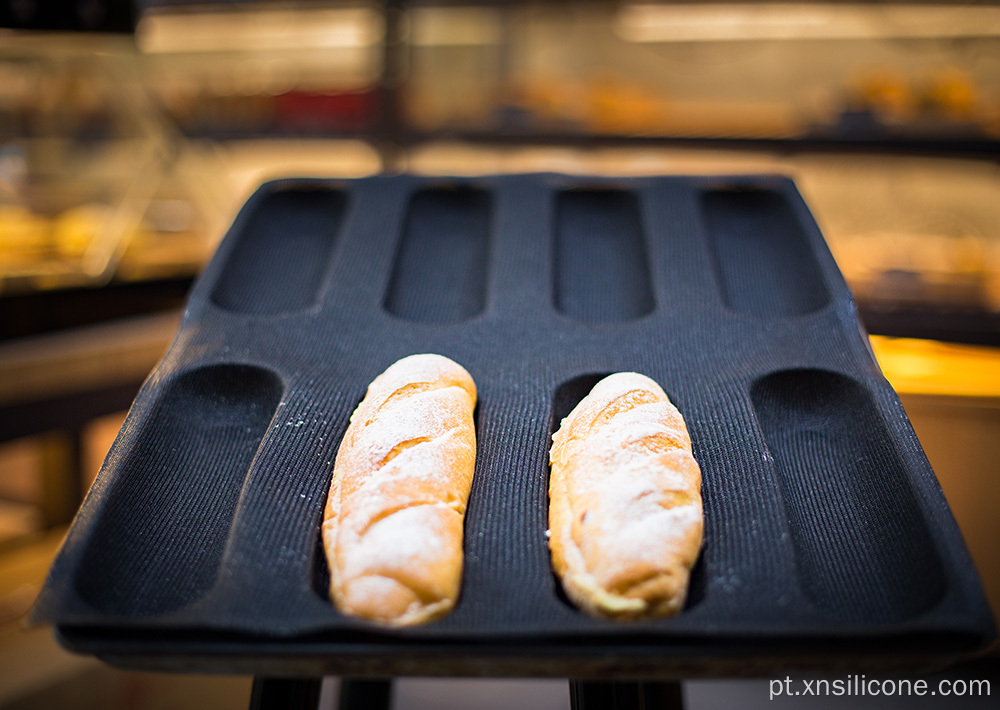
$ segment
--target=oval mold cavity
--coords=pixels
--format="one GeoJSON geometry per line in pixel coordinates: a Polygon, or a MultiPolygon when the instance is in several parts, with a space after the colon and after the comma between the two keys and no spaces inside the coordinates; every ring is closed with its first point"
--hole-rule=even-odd
{"type": "Polygon", "coordinates": [[[140,616],[160,614],[187,606],[205,594],[214,582],[245,477],[284,390],[278,377],[267,369],[238,365],[216,365],[184,373],[167,386],[148,423],[128,452],[106,494],[108,499],[84,550],[75,585],[80,596],[94,607],[111,615],[140,616]]]}
{"type": "Polygon", "coordinates": [[[778,318],[805,315],[821,309],[829,303],[830,295],[802,224],[784,195],[776,191],[760,189],[711,190],[702,194],[701,203],[717,280],[724,303],[730,310],[767,318],[778,318]]]}
{"type": "Polygon", "coordinates": [[[388,288],[383,305],[388,313],[409,321],[440,324],[464,321],[481,313],[485,308],[492,207],[492,196],[485,190],[457,186],[420,190],[411,197],[388,288]]]}
{"type": "Polygon", "coordinates": [[[890,433],[867,391],[857,382],[840,374],[819,370],[788,370],[770,374],[754,383],[750,396],[771,454],[788,520],[802,588],[809,599],[827,616],[854,622],[877,623],[898,621],[915,615],[934,604],[943,594],[944,573],[932,539],[890,433]]]}
{"type": "Polygon", "coordinates": [[[651,313],[655,308],[655,302],[646,245],[638,199],[633,193],[622,190],[565,190],[558,193],[556,205],[553,265],[554,306],[560,313],[579,321],[599,323],[629,321],[651,313]]]}
{"type": "Polygon", "coordinates": [[[211,296],[212,302],[229,311],[260,315],[272,315],[308,309],[317,303],[345,212],[347,200],[342,191],[315,187],[277,190],[263,196],[248,217],[211,296]]]}

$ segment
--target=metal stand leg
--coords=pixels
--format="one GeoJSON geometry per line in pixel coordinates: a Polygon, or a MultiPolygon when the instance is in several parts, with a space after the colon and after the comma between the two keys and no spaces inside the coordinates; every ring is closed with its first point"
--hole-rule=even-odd
{"type": "Polygon", "coordinates": [[[391,680],[361,680],[344,678],[341,682],[338,710],[389,710],[391,701],[391,693],[392,687],[391,680]]]}
{"type": "Polygon", "coordinates": [[[250,704],[250,710],[317,710],[322,678],[258,678],[254,679],[250,704]]]}
{"type": "Polygon", "coordinates": [[[570,697],[572,710],[683,710],[683,700],[681,684],[677,681],[643,682],[611,681],[582,681],[570,680],[570,697]]]}

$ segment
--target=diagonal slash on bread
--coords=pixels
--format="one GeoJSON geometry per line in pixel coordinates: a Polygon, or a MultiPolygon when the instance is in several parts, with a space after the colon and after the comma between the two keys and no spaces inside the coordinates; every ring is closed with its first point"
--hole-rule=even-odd
{"type": "Polygon", "coordinates": [[[690,573],[701,547],[703,528],[700,468],[693,456],[688,431],[681,415],[656,381],[637,373],[618,373],[601,380],[561,423],[550,450],[550,475],[549,542],[553,565],[570,600],[590,615],[620,619],[648,618],[672,615],[684,607],[690,573]]]}
{"type": "Polygon", "coordinates": [[[395,627],[422,624],[444,615],[455,605],[461,585],[464,517],[474,472],[476,445],[473,417],[477,394],[474,380],[464,368],[447,358],[436,354],[417,354],[398,360],[371,383],[365,396],[353,414],[337,454],[322,529],[323,541],[331,576],[330,595],[340,612],[395,627]]]}

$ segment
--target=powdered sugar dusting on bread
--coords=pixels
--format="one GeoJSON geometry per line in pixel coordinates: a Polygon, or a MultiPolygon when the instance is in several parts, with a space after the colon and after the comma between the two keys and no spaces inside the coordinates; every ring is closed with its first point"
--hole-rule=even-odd
{"type": "Polygon", "coordinates": [[[324,527],[324,541],[331,570],[331,595],[340,610],[392,625],[423,623],[452,608],[460,586],[464,514],[472,482],[476,450],[473,414],[477,392],[471,376],[458,364],[440,355],[422,354],[401,359],[372,381],[364,398],[355,411],[336,458],[324,527]]]}
{"type": "Polygon", "coordinates": [[[639,373],[619,373],[601,380],[562,422],[551,447],[550,516],[552,557],[571,599],[592,614],[624,618],[671,613],[682,607],[688,576],[697,558],[703,534],[700,469],[691,452],[690,439],[683,419],[657,383],[639,373]]]}

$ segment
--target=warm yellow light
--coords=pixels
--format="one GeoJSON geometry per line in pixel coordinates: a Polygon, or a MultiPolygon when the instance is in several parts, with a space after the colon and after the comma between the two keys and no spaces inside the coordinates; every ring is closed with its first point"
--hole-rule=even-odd
{"type": "Polygon", "coordinates": [[[442,46],[470,46],[498,44],[502,39],[502,21],[499,9],[486,7],[417,7],[409,11],[410,33],[412,44],[419,47],[442,46]]]}
{"type": "Polygon", "coordinates": [[[309,49],[331,49],[354,50],[372,46],[381,40],[384,28],[381,16],[374,8],[358,7],[317,7],[292,10],[279,7],[266,7],[252,10],[187,13],[179,12],[152,12],[141,19],[136,32],[139,48],[148,53],[263,51],[309,49]]]}
{"type": "Polygon", "coordinates": [[[943,38],[995,36],[1000,35],[1000,7],[976,5],[921,5],[917,4],[883,5],[760,3],[736,4],[638,4],[625,4],[616,16],[615,31],[625,40],[635,42],[669,42],[824,39],[943,38]]]}
{"type": "Polygon", "coordinates": [[[945,343],[936,341],[878,336],[870,336],[872,347],[883,373],[897,392],[907,394],[999,398],[1000,394],[1000,348],[945,343]]]}

